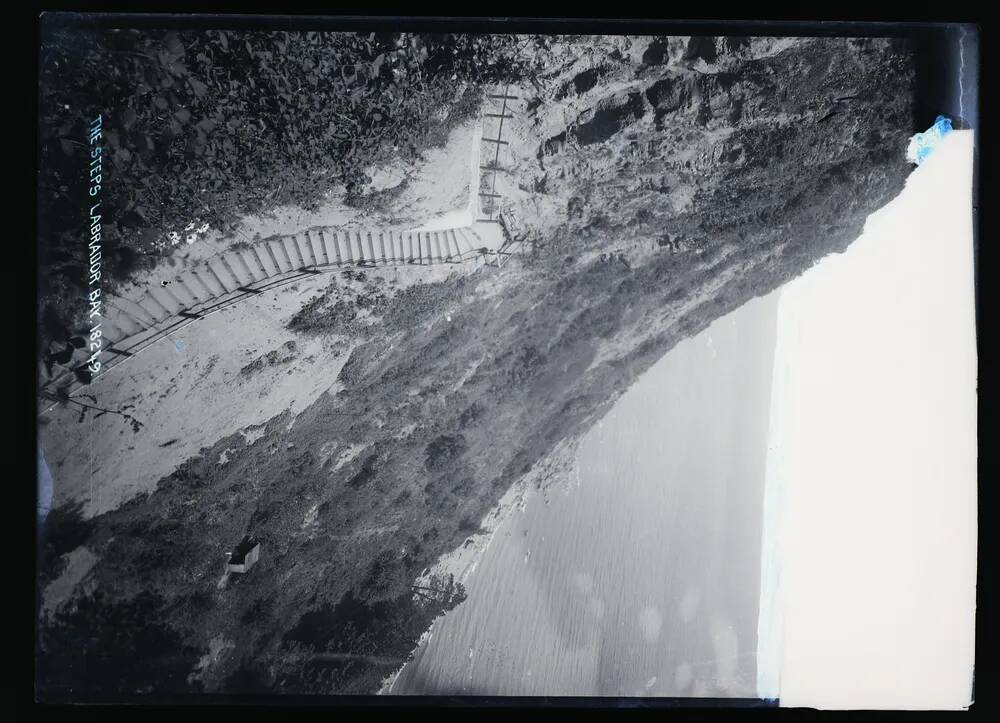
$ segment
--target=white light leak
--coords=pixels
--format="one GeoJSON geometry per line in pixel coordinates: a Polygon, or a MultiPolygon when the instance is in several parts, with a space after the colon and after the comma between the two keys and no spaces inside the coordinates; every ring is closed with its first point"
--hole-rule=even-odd
{"type": "Polygon", "coordinates": [[[947,133],[924,163],[912,172],[901,195],[868,219],[863,235],[842,254],[832,254],[780,290],[767,467],[758,652],[758,693],[783,705],[841,709],[960,709],[971,703],[975,637],[977,444],[976,395],[977,368],[972,247],[972,130],[947,133]]]}

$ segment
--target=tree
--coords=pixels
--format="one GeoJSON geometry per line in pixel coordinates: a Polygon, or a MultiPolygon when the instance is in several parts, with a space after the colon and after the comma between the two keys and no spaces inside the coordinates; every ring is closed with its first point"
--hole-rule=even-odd
{"type": "Polygon", "coordinates": [[[454,575],[450,573],[446,576],[440,573],[433,573],[425,584],[415,584],[410,587],[413,593],[426,604],[441,606],[443,612],[464,601],[467,596],[463,583],[455,581],[454,575]]]}

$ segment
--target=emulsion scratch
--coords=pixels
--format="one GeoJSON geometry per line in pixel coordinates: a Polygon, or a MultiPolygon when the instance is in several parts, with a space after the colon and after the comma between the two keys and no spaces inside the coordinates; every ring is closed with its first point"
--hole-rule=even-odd
{"type": "Polygon", "coordinates": [[[959,54],[960,64],[958,76],[959,86],[959,114],[960,118],[964,118],[964,72],[965,66],[964,49],[964,45],[966,34],[964,26],[959,26],[960,31],[959,46],[959,54]]]}

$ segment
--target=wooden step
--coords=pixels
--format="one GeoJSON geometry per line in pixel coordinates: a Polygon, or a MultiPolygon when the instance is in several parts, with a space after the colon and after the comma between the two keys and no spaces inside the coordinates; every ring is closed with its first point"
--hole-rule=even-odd
{"type": "Polygon", "coordinates": [[[218,257],[209,260],[206,264],[206,268],[210,271],[212,277],[222,288],[225,292],[229,292],[235,289],[239,284],[234,282],[230,274],[222,267],[218,257]]]}
{"type": "Polygon", "coordinates": [[[309,229],[304,234],[306,245],[309,250],[312,257],[314,265],[326,265],[326,259],[318,243],[313,240],[313,235],[309,229]]]}
{"type": "Polygon", "coordinates": [[[251,281],[264,279],[267,276],[257,267],[257,263],[248,257],[249,250],[241,248],[235,250],[235,256],[240,262],[242,266],[241,271],[246,273],[251,281]]]}
{"type": "Polygon", "coordinates": [[[164,286],[162,287],[157,284],[150,287],[147,291],[146,300],[150,300],[166,311],[167,318],[177,312],[184,305],[168,294],[164,286]]]}
{"type": "Polygon", "coordinates": [[[119,297],[114,297],[113,303],[120,309],[124,311],[143,329],[148,328],[157,321],[156,315],[152,314],[137,302],[127,299],[119,297]]]}
{"type": "Polygon", "coordinates": [[[273,268],[276,274],[284,273],[289,267],[285,259],[285,254],[279,240],[277,239],[268,239],[260,244],[261,257],[266,257],[269,268],[273,268]]]}
{"type": "Polygon", "coordinates": [[[236,281],[236,285],[240,286],[253,280],[249,278],[243,278],[242,274],[238,273],[236,266],[236,260],[231,256],[232,252],[222,253],[218,258],[221,265],[232,278],[236,281]]]}
{"type": "Polygon", "coordinates": [[[298,254],[294,247],[294,242],[287,236],[279,237],[279,245],[284,254],[284,259],[287,265],[286,272],[298,268],[301,264],[298,258],[298,254]]]}
{"type": "Polygon", "coordinates": [[[203,274],[207,275],[202,265],[201,266],[190,270],[188,273],[193,282],[193,286],[198,290],[199,297],[203,300],[213,299],[217,292],[213,285],[210,285],[210,281],[205,278],[203,274]],[[204,289],[204,294],[201,293],[204,289]]]}
{"type": "Polygon", "coordinates": [[[320,232],[318,229],[314,231],[310,230],[307,233],[308,238],[316,251],[323,265],[330,265],[331,261],[327,255],[327,251],[320,232]]]}
{"type": "Polygon", "coordinates": [[[171,286],[175,295],[179,297],[186,307],[194,305],[198,303],[201,299],[191,289],[183,274],[176,276],[171,286]]]}
{"type": "Polygon", "coordinates": [[[312,241],[311,234],[306,230],[301,236],[305,250],[311,261],[311,266],[317,266],[322,264],[323,262],[320,258],[312,241]]]}
{"type": "MultiPolygon", "coordinates": [[[[110,314],[105,308],[105,312],[101,319],[101,323],[102,339],[104,344],[103,348],[106,352],[108,345],[116,343],[128,338],[131,334],[129,330],[119,320],[121,314],[110,314]]],[[[86,351],[86,346],[83,351],[86,351]]]]}
{"type": "Polygon", "coordinates": [[[253,245],[253,255],[259,266],[268,278],[272,277],[280,273],[267,244],[263,243],[253,245]]]}
{"type": "Polygon", "coordinates": [[[140,322],[117,305],[106,298],[105,303],[105,312],[107,316],[111,317],[115,325],[119,328],[124,330],[129,337],[141,332],[147,328],[146,324],[140,322]]]}
{"type": "Polygon", "coordinates": [[[363,264],[367,259],[368,257],[364,247],[364,242],[361,231],[356,230],[353,234],[357,253],[356,260],[359,264],[363,264]]]}
{"type": "Polygon", "coordinates": [[[397,260],[403,262],[408,258],[407,254],[406,235],[401,231],[397,233],[397,239],[398,249],[397,260]]]}
{"type": "Polygon", "coordinates": [[[251,261],[263,278],[269,278],[274,275],[274,269],[269,266],[269,260],[265,251],[261,248],[259,244],[253,244],[247,254],[248,261],[251,261]]]}
{"type": "Polygon", "coordinates": [[[291,242],[291,246],[297,255],[296,268],[300,268],[312,265],[311,260],[307,258],[307,254],[304,250],[298,234],[290,236],[291,242]]]}
{"type": "Polygon", "coordinates": [[[170,310],[167,308],[151,294],[147,292],[147,295],[137,303],[146,315],[158,322],[172,315],[170,310]]]}
{"type": "Polygon", "coordinates": [[[321,231],[322,239],[332,263],[339,265],[342,263],[339,246],[337,242],[337,235],[335,231],[331,229],[325,229],[321,231]]]}

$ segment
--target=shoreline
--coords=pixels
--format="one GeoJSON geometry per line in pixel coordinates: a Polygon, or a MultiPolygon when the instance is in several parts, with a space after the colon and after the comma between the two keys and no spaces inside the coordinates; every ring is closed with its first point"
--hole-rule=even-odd
{"type": "MultiPolygon", "coordinates": [[[[515,512],[524,510],[532,497],[537,494],[543,494],[552,488],[569,488],[580,484],[578,456],[579,446],[587,433],[569,437],[558,443],[552,453],[535,464],[529,472],[518,479],[505,493],[496,506],[489,511],[480,522],[480,530],[467,538],[461,546],[443,555],[431,566],[415,579],[415,584],[423,584],[434,575],[453,576],[456,581],[464,586],[474,574],[480,562],[499,531],[515,512]]],[[[436,617],[428,628],[421,636],[406,662],[396,671],[384,679],[376,695],[394,695],[392,689],[405,668],[414,660],[416,655],[432,638],[435,627],[448,613],[436,617]]]]}

